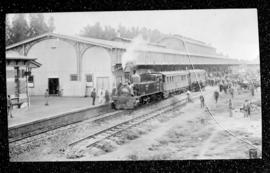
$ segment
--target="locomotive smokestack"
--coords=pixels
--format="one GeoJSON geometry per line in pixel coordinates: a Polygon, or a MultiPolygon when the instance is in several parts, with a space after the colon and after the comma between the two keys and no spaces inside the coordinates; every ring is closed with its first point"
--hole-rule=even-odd
{"type": "Polygon", "coordinates": [[[124,72],[128,72],[131,73],[134,67],[134,63],[132,62],[127,62],[125,65],[124,72]]]}
{"type": "Polygon", "coordinates": [[[127,62],[125,65],[124,71],[125,75],[125,79],[128,81],[132,80],[131,79],[131,77],[134,67],[134,63],[130,61],[131,62],[127,62]]]}

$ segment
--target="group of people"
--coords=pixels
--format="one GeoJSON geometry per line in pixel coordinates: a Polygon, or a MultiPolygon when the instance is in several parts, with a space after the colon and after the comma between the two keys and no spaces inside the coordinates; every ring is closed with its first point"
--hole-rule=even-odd
{"type": "MultiPolygon", "coordinates": [[[[249,80],[249,82],[244,83],[246,85],[243,85],[243,80],[244,81],[248,81],[248,79],[242,76],[234,77],[236,78],[231,78],[227,76],[225,76],[225,78],[219,82],[219,90],[220,92],[224,91],[225,94],[229,93],[231,97],[230,98],[228,102],[228,106],[229,112],[230,117],[232,117],[232,111],[233,107],[232,105],[232,101],[234,97],[234,91],[236,87],[238,95],[240,95],[243,89],[246,90],[250,90],[251,96],[253,96],[255,95],[254,90],[255,92],[255,87],[253,81],[249,80]]],[[[247,98],[243,104],[242,108],[239,109],[244,113],[244,118],[249,117],[250,117],[251,113],[251,102],[247,98]]],[[[218,101],[219,93],[217,90],[214,93],[214,97],[217,104],[218,101]]]]}
{"type": "MultiPolygon", "coordinates": [[[[100,104],[109,103],[110,99],[110,94],[108,90],[100,89],[99,92],[98,96],[99,100],[98,104],[99,103],[100,104]]],[[[95,88],[94,87],[91,93],[92,101],[92,105],[95,105],[95,102],[97,95],[95,88]]]]}
{"type": "MultiPolygon", "coordinates": [[[[217,104],[220,96],[220,93],[223,92],[230,95],[230,96],[227,103],[228,103],[229,116],[232,117],[233,115],[233,100],[235,95],[235,91],[236,89],[239,96],[243,90],[248,91],[250,92],[251,96],[254,96],[256,91],[259,84],[256,83],[256,81],[252,80],[252,74],[247,74],[240,76],[242,75],[231,76],[227,74],[223,76],[225,77],[211,75],[211,76],[208,80],[208,85],[213,86],[217,85],[218,89],[214,91],[214,99],[216,104],[217,104]],[[243,83],[247,85],[243,87],[243,83]]],[[[250,100],[246,98],[243,104],[243,105],[240,109],[243,113],[244,114],[244,118],[249,117],[250,117],[251,113],[252,105],[250,100]]],[[[205,108],[205,103],[204,98],[201,94],[200,99],[201,108],[205,108]]],[[[190,101],[190,92],[187,93],[188,101],[190,101]]]]}

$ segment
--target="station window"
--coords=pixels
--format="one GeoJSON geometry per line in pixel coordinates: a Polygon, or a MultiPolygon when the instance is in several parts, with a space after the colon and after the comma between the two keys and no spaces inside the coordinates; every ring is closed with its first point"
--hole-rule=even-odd
{"type": "Polygon", "coordinates": [[[34,83],[34,76],[32,75],[28,77],[28,82],[30,83],[34,83]]]}
{"type": "Polygon", "coordinates": [[[87,74],[86,77],[86,82],[93,82],[92,74],[87,74]]]}
{"type": "Polygon", "coordinates": [[[32,75],[31,74],[28,78],[28,86],[32,88],[34,87],[34,76],[32,75]]]}
{"type": "Polygon", "coordinates": [[[71,74],[70,76],[70,80],[73,81],[78,81],[78,75],[76,74],[71,74]]]}

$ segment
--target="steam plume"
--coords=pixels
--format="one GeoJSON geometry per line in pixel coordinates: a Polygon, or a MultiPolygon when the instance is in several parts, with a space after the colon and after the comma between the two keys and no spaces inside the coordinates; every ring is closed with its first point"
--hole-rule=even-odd
{"type": "Polygon", "coordinates": [[[121,60],[122,68],[125,69],[127,64],[136,65],[136,61],[138,56],[138,53],[136,53],[136,49],[137,51],[139,47],[147,46],[147,41],[144,40],[142,36],[143,35],[139,35],[133,39],[130,44],[127,48],[125,53],[123,55],[121,60]]]}

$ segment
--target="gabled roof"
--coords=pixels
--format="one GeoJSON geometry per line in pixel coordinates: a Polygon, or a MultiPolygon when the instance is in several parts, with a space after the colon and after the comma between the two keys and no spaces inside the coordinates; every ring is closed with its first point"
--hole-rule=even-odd
{"type": "Polygon", "coordinates": [[[207,44],[204,42],[197,40],[187,37],[186,37],[179,35],[170,35],[172,36],[168,36],[163,38],[158,41],[159,44],[162,40],[170,38],[178,39],[186,42],[202,46],[210,48],[215,48],[211,46],[212,45],[207,44]]]}
{"type": "MultiPolygon", "coordinates": [[[[118,49],[122,49],[127,50],[131,43],[114,41],[99,39],[86,37],[76,36],[65,35],[53,33],[46,33],[39,36],[34,37],[11,45],[6,47],[6,51],[11,49],[24,44],[30,42],[47,37],[58,38],[66,39],[84,43],[86,44],[90,44],[99,46],[112,49],[114,48],[118,49]]],[[[187,52],[179,51],[180,50],[171,49],[164,47],[158,46],[154,44],[148,44],[144,45],[141,45],[135,48],[136,51],[151,52],[167,54],[182,55],[187,55],[187,52]]],[[[189,55],[197,57],[204,57],[216,59],[222,59],[232,61],[238,61],[236,60],[230,59],[223,57],[225,56],[217,55],[210,55],[202,54],[190,53],[189,55]]],[[[202,45],[209,47],[211,46],[209,46],[202,42],[203,43],[196,43],[202,45]]],[[[193,41],[190,38],[189,41],[193,41]]]]}
{"type": "Polygon", "coordinates": [[[122,42],[117,42],[106,40],[97,39],[93,38],[77,36],[64,35],[53,33],[46,33],[29,39],[27,39],[23,41],[10,45],[6,47],[6,50],[8,50],[15,47],[19,46],[32,41],[47,37],[52,37],[66,39],[81,42],[83,43],[97,45],[102,47],[113,48],[124,48],[126,47],[125,44],[121,43],[122,42]]]}

